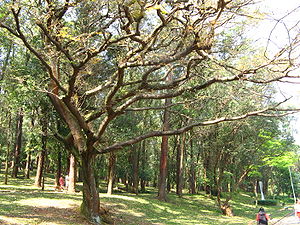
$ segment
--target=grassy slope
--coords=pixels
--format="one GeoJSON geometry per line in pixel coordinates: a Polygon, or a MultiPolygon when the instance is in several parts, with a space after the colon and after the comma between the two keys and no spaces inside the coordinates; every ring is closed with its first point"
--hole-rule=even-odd
{"type": "MultiPolygon", "coordinates": [[[[236,196],[232,203],[236,217],[226,217],[221,215],[215,203],[215,201],[202,194],[196,195],[185,195],[182,199],[173,194],[169,194],[169,202],[160,202],[155,198],[156,192],[151,193],[135,195],[126,193],[120,193],[109,196],[105,194],[100,194],[101,203],[105,206],[116,220],[116,225],[146,225],[150,224],[161,225],[165,224],[196,225],[204,225],[208,224],[219,225],[237,225],[254,224],[255,215],[258,209],[253,203],[253,199],[248,195],[243,193],[236,196]]],[[[74,194],[70,194],[54,191],[53,179],[47,178],[45,192],[33,186],[33,179],[28,180],[22,179],[10,179],[8,185],[3,185],[3,175],[0,173],[0,224],[21,224],[58,225],[62,224],[83,225],[88,224],[78,213],[82,197],[81,192],[74,194]]],[[[282,211],[280,206],[275,207],[265,207],[268,213],[272,213],[272,218],[279,218],[288,212],[282,211]]]]}

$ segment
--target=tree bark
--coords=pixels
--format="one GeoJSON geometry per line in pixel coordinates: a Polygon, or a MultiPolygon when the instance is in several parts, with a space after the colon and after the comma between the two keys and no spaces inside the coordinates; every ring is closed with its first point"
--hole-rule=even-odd
{"type": "Polygon", "coordinates": [[[193,148],[193,140],[191,136],[190,141],[190,159],[191,163],[190,161],[189,178],[189,193],[192,194],[196,194],[196,175],[195,162],[193,148]]]}
{"type": "Polygon", "coordinates": [[[141,191],[142,193],[146,192],[146,178],[145,180],[146,174],[146,157],[147,159],[146,154],[146,141],[144,140],[141,145],[141,174],[142,174],[140,179],[140,183],[141,191]]]}
{"type": "Polygon", "coordinates": [[[179,145],[178,144],[177,153],[177,160],[176,164],[177,164],[176,182],[176,194],[181,197],[182,196],[183,188],[183,173],[184,161],[185,139],[186,135],[184,132],[181,136],[181,141],[179,145]]]}
{"type": "Polygon", "coordinates": [[[113,193],[113,187],[115,176],[115,169],[116,157],[115,152],[114,154],[113,152],[109,154],[109,158],[108,173],[108,181],[107,194],[110,195],[113,193]]]}
{"type": "Polygon", "coordinates": [[[14,149],[14,156],[12,168],[13,168],[12,172],[12,176],[13,178],[17,178],[19,167],[19,163],[21,151],[22,143],[22,137],[23,119],[23,109],[20,109],[20,110],[17,117],[16,135],[16,139],[14,149]]]}
{"type": "Polygon", "coordinates": [[[35,179],[35,186],[40,187],[42,187],[42,180],[44,168],[45,162],[47,140],[47,136],[48,122],[46,118],[43,118],[41,122],[42,124],[42,149],[40,153],[38,158],[38,162],[37,171],[35,179]]]}
{"type": "Polygon", "coordinates": [[[69,163],[70,161],[69,166],[70,164],[69,168],[68,181],[67,180],[65,181],[69,183],[66,183],[67,187],[67,191],[71,193],[75,193],[76,191],[76,181],[77,169],[77,165],[76,160],[73,154],[71,154],[70,156],[69,163]]]}
{"type": "Polygon", "coordinates": [[[168,144],[168,139],[167,135],[162,137],[161,150],[160,167],[160,171],[158,185],[158,199],[162,201],[166,201],[166,187],[167,169],[167,162],[168,144]]]}
{"type": "Polygon", "coordinates": [[[9,112],[8,117],[8,122],[7,137],[6,135],[7,139],[7,148],[6,152],[5,169],[5,174],[4,183],[6,186],[8,182],[8,178],[9,162],[10,155],[11,141],[11,115],[9,112]]]}
{"type": "Polygon", "coordinates": [[[60,184],[59,186],[59,179],[62,175],[62,168],[61,161],[62,159],[61,152],[62,151],[58,150],[57,157],[57,165],[55,179],[55,187],[58,188],[59,188],[60,184]]]}
{"type": "MultiPolygon", "coordinates": [[[[166,190],[167,169],[167,165],[168,149],[169,149],[168,142],[168,136],[162,136],[161,148],[160,165],[160,169],[158,185],[158,199],[161,201],[167,201],[166,190]]],[[[167,108],[164,112],[163,129],[163,131],[166,131],[170,129],[170,125],[169,123],[170,117],[170,113],[168,109],[167,108]]],[[[166,99],[165,101],[165,105],[167,106],[171,104],[171,99],[166,99]]]]}
{"type": "Polygon", "coordinates": [[[27,157],[25,171],[25,178],[28,179],[30,178],[30,172],[31,158],[31,151],[29,150],[27,154],[27,157]]]}
{"type": "Polygon", "coordinates": [[[139,155],[137,149],[136,150],[137,146],[135,145],[133,145],[132,155],[131,160],[132,158],[132,175],[133,173],[132,182],[132,192],[136,194],[138,194],[139,175],[139,155]]]}
{"type": "Polygon", "coordinates": [[[94,170],[95,156],[87,153],[86,151],[82,156],[82,160],[83,190],[83,201],[81,207],[81,213],[89,220],[96,224],[101,224],[100,211],[100,201],[99,194],[96,183],[95,178],[94,170]]]}

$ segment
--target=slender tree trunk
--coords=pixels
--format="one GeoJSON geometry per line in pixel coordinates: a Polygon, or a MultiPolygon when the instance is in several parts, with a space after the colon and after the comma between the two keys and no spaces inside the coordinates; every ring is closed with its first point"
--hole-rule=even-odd
{"type": "Polygon", "coordinates": [[[182,136],[180,144],[178,145],[177,152],[177,165],[176,182],[177,183],[176,190],[176,194],[181,197],[182,196],[183,186],[183,172],[184,152],[185,146],[184,148],[185,142],[185,136],[186,138],[185,132],[182,136]]]}
{"type": "MultiPolygon", "coordinates": [[[[158,185],[158,199],[161,201],[167,201],[166,190],[167,169],[167,165],[168,149],[169,149],[168,142],[168,136],[162,136],[161,148],[160,165],[160,169],[158,185]]],[[[168,131],[170,127],[169,121],[170,119],[170,114],[169,110],[166,109],[164,113],[164,117],[163,128],[164,131],[168,131]]],[[[166,99],[165,101],[165,105],[167,106],[171,104],[171,99],[166,99]]]]}
{"type": "Polygon", "coordinates": [[[25,171],[25,178],[28,179],[30,178],[30,172],[31,158],[31,151],[28,151],[27,156],[26,164],[25,171]]]}
{"type": "Polygon", "coordinates": [[[38,160],[37,171],[35,179],[35,186],[40,187],[42,187],[42,180],[45,163],[46,150],[47,140],[47,136],[48,122],[46,118],[44,117],[41,122],[42,124],[42,149],[39,155],[38,160]]]}
{"type": "MultiPolygon", "coordinates": [[[[29,150],[28,149],[26,162],[25,173],[25,178],[28,179],[30,178],[31,162],[32,164],[31,160],[32,162],[31,157],[32,152],[33,151],[29,150]]],[[[32,133],[35,126],[35,121],[33,116],[32,115],[31,120],[30,129],[32,133]]],[[[34,113],[31,114],[34,115],[34,113]]]]}
{"type": "Polygon", "coordinates": [[[21,151],[22,143],[22,135],[23,117],[23,109],[20,109],[19,113],[18,113],[16,131],[16,138],[14,150],[14,156],[12,168],[13,168],[12,172],[12,176],[13,178],[17,178],[19,167],[19,163],[21,151]]]}
{"type": "Polygon", "coordinates": [[[189,179],[190,185],[190,194],[194,194],[198,193],[196,191],[197,188],[196,187],[196,174],[194,162],[191,166],[190,171],[190,175],[189,179]]]}
{"type": "Polygon", "coordinates": [[[209,177],[208,177],[210,162],[211,164],[209,155],[206,155],[204,159],[202,160],[204,161],[203,164],[203,179],[204,181],[203,188],[206,193],[210,195],[211,193],[211,188],[209,184],[208,185],[207,181],[209,177]]]}
{"type": "Polygon", "coordinates": [[[61,163],[62,165],[61,160],[62,162],[61,150],[59,150],[57,154],[57,165],[55,179],[55,187],[58,188],[59,188],[60,184],[59,186],[59,179],[62,175],[62,167],[61,163]]]}
{"type": "Polygon", "coordinates": [[[8,182],[8,178],[9,162],[10,155],[11,139],[11,115],[9,112],[8,117],[8,122],[7,137],[6,135],[7,139],[7,148],[6,152],[5,169],[5,176],[4,183],[6,186],[8,182]]]}
{"type": "Polygon", "coordinates": [[[69,176],[68,174],[68,184],[66,183],[67,184],[68,192],[73,193],[77,192],[76,191],[76,179],[77,169],[77,165],[76,160],[73,154],[71,154],[70,157],[69,176]]]}
{"type": "MultiPolygon", "coordinates": [[[[159,175],[158,170],[154,170],[154,174],[153,179],[152,187],[157,188],[158,188],[158,184],[157,184],[159,179],[159,175]]],[[[160,159],[159,152],[158,148],[155,148],[155,150],[156,162],[160,162],[160,159]]],[[[155,168],[159,167],[159,165],[158,163],[155,167],[155,168]]]]}
{"type": "Polygon", "coordinates": [[[77,167],[77,182],[82,182],[83,180],[82,175],[82,171],[81,167],[77,167]]]}
{"type": "Polygon", "coordinates": [[[161,150],[160,167],[160,171],[158,185],[158,199],[162,201],[166,201],[166,187],[167,169],[167,161],[168,143],[168,138],[167,136],[163,136],[162,139],[161,150]]]}
{"type": "Polygon", "coordinates": [[[190,162],[191,160],[190,164],[189,179],[189,187],[190,185],[189,192],[192,194],[196,194],[196,175],[195,162],[193,148],[193,141],[191,136],[190,141],[190,159],[191,157],[190,162]]]}
{"type": "Polygon", "coordinates": [[[83,201],[81,207],[81,213],[89,220],[96,224],[101,224],[100,211],[100,201],[99,194],[96,183],[94,171],[95,155],[87,154],[89,153],[85,153],[82,155],[82,159],[83,191],[83,201]]]}
{"type": "Polygon", "coordinates": [[[10,146],[10,140],[8,140],[7,145],[6,157],[5,164],[5,175],[4,184],[7,185],[8,181],[9,164],[10,146]]]}
{"type": "Polygon", "coordinates": [[[253,182],[253,192],[256,198],[258,198],[257,185],[257,181],[256,178],[253,182]]]}
{"type": "Polygon", "coordinates": [[[266,197],[268,194],[269,187],[269,183],[268,179],[264,179],[263,177],[263,192],[266,197]]]}
{"type": "Polygon", "coordinates": [[[142,140],[141,149],[141,171],[142,175],[140,180],[141,190],[142,193],[146,192],[146,178],[145,180],[146,168],[146,140],[144,140],[143,142],[142,140]]]}
{"type": "Polygon", "coordinates": [[[37,170],[35,180],[35,186],[40,187],[42,186],[42,179],[44,166],[45,154],[43,150],[43,148],[39,154],[37,166],[37,170]]]}
{"type": "Polygon", "coordinates": [[[115,176],[115,169],[116,157],[115,153],[111,152],[109,155],[109,159],[108,172],[108,181],[107,194],[110,195],[113,193],[113,187],[115,176]]]}
{"type": "Polygon", "coordinates": [[[133,146],[132,155],[132,171],[133,177],[132,184],[132,192],[136,194],[138,194],[139,175],[139,155],[137,149],[137,145],[135,145],[133,146]]]}

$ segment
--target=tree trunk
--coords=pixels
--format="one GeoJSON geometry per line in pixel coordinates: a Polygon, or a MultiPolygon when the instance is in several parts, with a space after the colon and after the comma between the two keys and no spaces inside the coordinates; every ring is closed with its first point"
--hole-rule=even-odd
{"type": "Polygon", "coordinates": [[[82,164],[83,186],[83,201],[81,207],[81,213],[89,220],[96,224],[101,224],[100,211],[100,201],[99,194],[96,183],[95,179],[94,170],[95,156],[90,154],[84,153],[82,156],[82,164]]]}
{"type": "Polygon", "coordinates": [[[146,181],[145,176],[146,178],[146,157],[147,159],[146,154],[146,141],[144,140],[141,145],[141,174],[142,174],[140,180],[141,191],[142,193],[146,192],[146,181]]]}
{"type": "Polygon", "coordinates": [[[110,195],[113,193],[113,187],[115,175],[115,168],[116,158],[115,153],[111,152],[109,156],[109,160],[108,177],[108,181],[107,194],[110,195]]]}
{"type": "Polygon", "coordinates": [[[131,160],[132,158],[132,175],[133,173],[132,182],[132,192],[136,194],[138,194],[139,175],[139,155],[137,149],[137,145],[133,145],[132,155],[131,160]]]}
{"type": "MultiPolygon", "coordinates": [[[[161,148],[160,165],[160,169],[158,185],[158,199],[162,201],[166,201],[167,200],[166,195],[166,188],[167,170],[167,166],[168,148],[169,150],[168,141],[168,136],[162,136],[161,148]]],[[[166,109],[164,115],[164,119],[163,130],[165,131],[169,130],[169,124],[170,112],[167,110],[166,109]]],[[[169,99],[166,100],[166,105],[168,105],[171,103],[169,99]]]]}
{"type": "Polygon", "coordinates": [[[44,167],[45,161],[46,152],[47,138],[47,134],[48,122],[46,118],[43,118],[41,122],[42,124],[42,149],[40,153],[38,158],[38,162],[37,171],[35,179],[35,186],[40,187],[42,187],[42,180],[44,167]]]}
{"type": "Polygon", "coordinates": [[[13,178],[17,178],[18,173],[20,156],[21,152],[22,139],[22,135],[23,117],[23,109],[20,109],[19,113],[18,113],[16,131],[16,140],[14,150],[14,156],[12,168],[13,168],[12,172],[12,176],[13,178]]]}
{"type": "Polygon", "coordinates": [[[61,151],[59,150],[57,154],[57,166],[55,180],[55,187],[58,188],[59,188],[60,184],[59,186],[59,179],[62,175],[62,171],[61,160],[62,160],[61,151]]]}
{"type": "Polygon", "coordinates": [[[27,156],[26,164],[25,171],[25,178],[28,179],[30,178],[30,172],[31,158],[31,151],[28,151],[27,156]]]}
{"type": "Polygon", "coordinates": [[[10,142],[8,139],[7,146],[6,156],[5,165],[5,175],[4,184],[7,185],[8,181],[9,164],[10,146],[10,142]]]}
{"type": "Polygon", "coordinates": [[[177,164],[176,182],[176,194],[181,197],[182,196],[183,186],[183,172],[184,152],[185,146],[184,148],[185,142],[185,138],[186,136],[184,132],[181,137],[181,142],[178,146],[177,151],[177,159],[176,166],[177,164]]]}
{"type": "Polygon", "coordinates": [[[224,202],[221,201],[221,185],[220,187],[221,180],[223,173],[223,171],[221,171],[220,177],[217,181],[217,200],[219,207],[224,215],[228,216],[232,216],[234,215],[231,207],[229,203],[230,200],[232,199],[233,195],[236,191],[242,182],[248,174],[251,169],[250,169],[251,167],[250,166],[242,172],[239,178],[234,184],[232,188],[232,192],[228,194],[224,202]]]}
{"type": "Polygon", "coordinates": [[[230,202],[232,196],[230,195],[226,198],[224,202],[222,202],[221,197],[221,190],[219,184],[217,187],[217,200],[219,207],[222,212],[223,215],[228,216],[232,216],[234,215],[231,207],[229,203],[229,200],[230,202]]]}
{"type": "Polygon", "coordinates": [[[190,141],[190,162],[189,179],[189,193],[192,194],[196,194],[196,175],[195,162],[193,148],[193,140],[191,136],[190,141]]]}
{"type": "Polygon", "coordinates": [[[257,185],[258,187],[257,183],[258,183],[256,179],[254,179],[253,182],[253,192],[255,196],[256,200],[258,198],[257,185]]]}
{"type": "MultiPolygon", "coordinates": [[[[158,186],[157,181],[158,183],[159,177],[158,170],[154,170],[154,174],[153,179],[152,187],[157,188],[158,186]]],[[[154,152],[155,150],[156,161],[159,162],[160,162],[159,158],[160,159],[158,148],[155,148],[154,152]]],[[[158,162],[155,166],[156,169],[159,165],[158,162]]]]}
{"type": "Polygon", "coordinates": [[[66,178],[66,185],[67,191],[71,193],[75,193],[76,191],[76,179],[77,169],[76,160],[73,154],[70,155],[69,166],[68,182],[66,178]]]}
{"type": "Polygon", "coordinates": [[[167,136],[163,136],[162,139],[161,150],[160,167],[160,171],[158,185],[158,199],[162,201],[166,201],[166,186],[167,168],[167,161],[168,143],[168,138],[167,136]]]}
{"type": "Polygon", "coordinates": [[[229,202],[225,202],[225,203],[221,205],[221,208],[220,206],[223,215],[232,217],[233,216],[234,216],[231,206],[227,203],[229,202]]]}
{"type": "Polygon", "coordinates": [[[267,178],[263,178],[263,192],[266,197],[268,195],[269,185],[269,180],[267,178]]]}
{"type": "MultiPolygon", "coordinates": [[[[158,185],[158,199],[162,201],[166,201],[167,200],[166,195],[166,188],[167,170],[167,166],[168,148],[169,150],[168,141],[168,136],[162,136],[161,148],[160,165],[160,171],[158,185]]],[[[171,99],[165,99],[165,104],[166,108],[164,112],[163,123],[163,131],[168,131],[170,128],[170,111],[168,110],[168,106],[171,105],[172,101],[171,99]]],[[[166,83],[173,81],[172,80],[172,73],[171,73],[167,76],[166,83]]]]}
{"type": "Polygon", "coordinates": [[[81,167],[77,167],[77,182],[82,182],[83,180],[82,175],[82,171],[81,167]]]}
{"type": "Polygon", "coordinates": [[[11,132],[11,114],[9,114],[8,117],[8,124],[7,137],[6,135],[7,139],[7,148],[6,152],[5,169],[5,176],[4,183],[6,186],[8,182],[8,178],[9,162],[10,154],[11,138],[10,136],[11,132]]]}

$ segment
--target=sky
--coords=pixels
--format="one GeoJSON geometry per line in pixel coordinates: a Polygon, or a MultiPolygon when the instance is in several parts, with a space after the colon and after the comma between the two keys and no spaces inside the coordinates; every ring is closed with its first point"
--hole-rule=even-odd
{"type": "MultiPolygon", "coordinates": [[[[260,11],[261,10],[269,12],[269,16],[257,29],[256,34],[261,35],[261,40],[265,45],[269,37],[272,39],[272,43],[270,43],[269,48],[270,51],[274,50],[275,53],[277,47],[281,47],[282,43],[286,43],[288,37],[287,35],[286,28],[289,28],[295,25],[297,21],[300,21],[300,7],[296,12],[292,12],[292,10],[300,6],[300,0],[262,0],[258,3],[260,11]],[[282,23],[277,23],[276,21],[283,18],[282,23]],[[289,12],[291,12],[287,17],[283,17],[289,12]],[[270,37],[270,33],[272,34],[270,37]]],[[[293,97],[288,104],[300,108],[300,79],[296,80],[299,84],[281,83],[277,84],[278,88],[283,95],[287,97],[293,96],[293,97]]],[[[296,121],[291,123],[291,127],[294,131],[294,137],[297,144],[300,144],[300,113],[294,116],[296,117],[296,121]]],[[[300,75],[300,69],[293,71],[293,75],[300,75]]],[[[298,33],[300,27],[298,24],[298,33]]]]}

